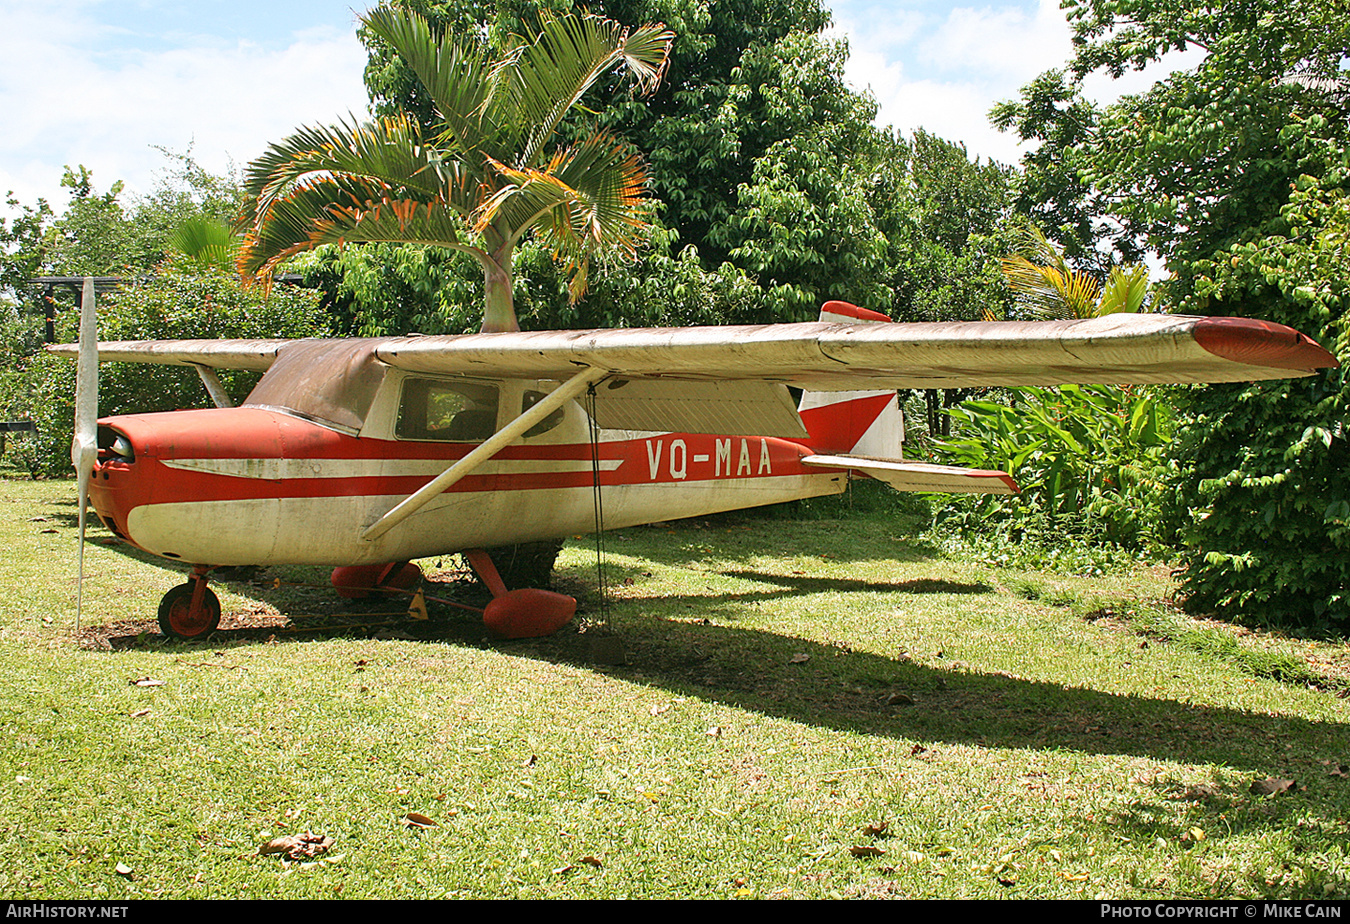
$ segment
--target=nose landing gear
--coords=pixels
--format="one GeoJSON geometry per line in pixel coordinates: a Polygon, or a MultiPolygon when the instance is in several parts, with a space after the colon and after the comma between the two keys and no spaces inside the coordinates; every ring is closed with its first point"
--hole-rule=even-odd
{"type": "Polygon", "coordinates": [[[209,566],[195,566],[192,577],[188,581],[169,590],[162,599],[158,611],[158,620],[161,631],[164,635],[187,640],[205,637],[218,627],[221,616],[221,607],[217,595],[207,586],[209,566]]]}

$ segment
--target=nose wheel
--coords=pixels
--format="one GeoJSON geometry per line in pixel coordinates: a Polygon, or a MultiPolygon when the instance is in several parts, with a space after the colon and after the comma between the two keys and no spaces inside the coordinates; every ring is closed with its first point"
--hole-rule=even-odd
{"type": "Polygon", "coordinates": [[[221,607],[217,596],[207,585],[206,573],[196,573],[187,583],[174,587],[163,596],[158,612],[158,621],[162,634],[181,639],[195,639],[207,636],[218,627],[221,616],[221,607]]]}

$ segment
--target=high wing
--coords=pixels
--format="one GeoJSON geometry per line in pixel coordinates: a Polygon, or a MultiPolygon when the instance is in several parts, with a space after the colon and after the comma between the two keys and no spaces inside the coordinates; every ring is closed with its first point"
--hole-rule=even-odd
{"type": "MultiPolygon", "coordinates": [[[[566,380],[584,368],[605,370],[615,380],[776,383],[818,391],[1105,383],[1124,384],[1228,382],[1296,377],[1339,364],[1332,355],[1309,338],[1283,325],[1249,319],[1156,315],[1114,314],[1094,319],[1030,322],[875,323],[805,323],[718,327],[553,331],[387,338],[364,341],[378,360],[398,369],[420,373],[566,380]]],[[[99,344],[100,360],[161,363],[217,368],[266,370],[291,340],[187,340],[111,342],[99,344]]],[[[49,346],[58,355],[76,356],[76,344],[49,346]]]]}

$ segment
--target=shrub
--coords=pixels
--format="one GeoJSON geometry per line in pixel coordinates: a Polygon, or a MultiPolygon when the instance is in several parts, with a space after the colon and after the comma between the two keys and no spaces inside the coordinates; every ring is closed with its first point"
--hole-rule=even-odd
{"type": "MultiPolygon", "coordinates": [[[[127,286],[99,299],[99,335],[101,340],[228,338],[281,338],[325,335],[326,323],[315,292],[279,285],[266,294],[260,288],[244,288],[235,277],[222,273],[186,274],[168,267],[152,277],[127,286]]],[[[194,369],[178,366],[145,364],[103,363],[100,368],[100,416],[210,406],[210,401],[194,369]]],[[[32,358],[25,374],[30,415],[38,427],[36,468],[49,475],[64,475],[70,472],[69,449],[73,428],[75,362],[43,354],[32,358]]],[[[257,381],[258,373],[222,370],[219,377],[233,400],[242,400],[257,381]]],[[[72,311],[60,318],[57,338],[68,341],[76,339],[77,316],[72,311]]]]}
{"type": "Polygon", "coordinates": [[[949,411],[957,438],[935,444],[947,462],[968,467],[1008,471],[1017,481],[1022,492],[1011,496],[988,495],[948,505],[943,520],[963,530],[983,528],[990,519],[1035,532],[1046,525],[1059,534],[1138,548],[1158,539],[1158,512],[1169,464],[1163,452],[1171,431],[1171,412],[1151,390],[1097,385],[1066,385],[1056,389],[1030,387],[1010,390],[1013,402],[1007,406],[984,400],[969,400],[949,411]]]}

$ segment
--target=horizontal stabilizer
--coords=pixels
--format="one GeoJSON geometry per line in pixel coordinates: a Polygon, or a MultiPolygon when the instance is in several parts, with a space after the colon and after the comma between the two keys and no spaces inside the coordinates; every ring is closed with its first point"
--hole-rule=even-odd
{"type": "Polygon", "coordinates": [[[861,472],[873,478],[886,482],[898,491],[921,492],[1006,494],[1016,493],[1018,488],[1011,475],[1001,471],[969,469],[951,466],[844,455],[816,455],[803,458],[802,463],[808,466],[831,468],[844,468],[861,472]]]}

